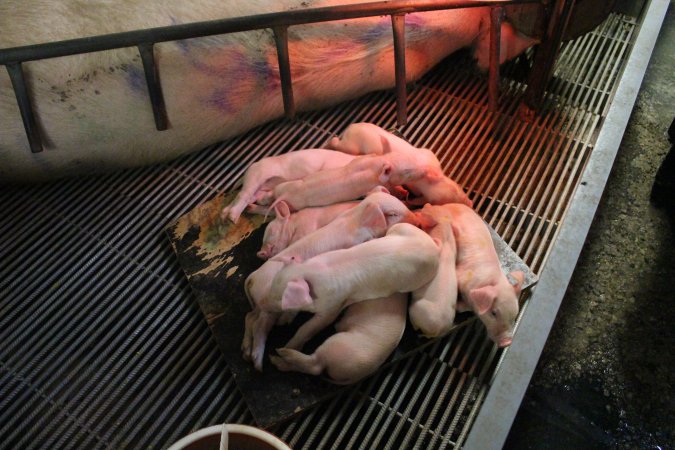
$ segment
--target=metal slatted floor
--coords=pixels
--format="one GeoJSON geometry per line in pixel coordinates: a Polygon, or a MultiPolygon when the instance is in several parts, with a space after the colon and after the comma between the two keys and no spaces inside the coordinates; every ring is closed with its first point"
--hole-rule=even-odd
{"type": "MultiPolygon", "coordinates": [[[[162,448],[193,430],[225,421],[251,424],[252,419],[199,310],[163,231],[169,222],[216,195],[233,189],[249,163],[262,157],[300,148],[318,147],[352,122],[370,121],[389,129],[395,125],[395,99],[391,93],[376,93],[324,111],[302,114],[295,122],[279,121],[182,159],[150,167],[35,186],[0,188],[0,202],[5,213],[0,220],[0,448],[162,448]]],[[[468,189],[476,209],[537,273],[543,266],[588,157],[630,46],[636,23],[632,17],[612,15],[600,28],[564,46],[541,113],[532,124],[520,121],[515,111],[524,89],[514,65],[504,69],[500,113],[488,113],[486,85],[461,54],[450,59],[415,84],[409,96],[409,124],[399,131],[414,144],[435,150],[447,173],[468,189]]],[[[479,322],[473,321],[414,356],[393,365],[324,404],[272,430],[295,448],[444,448],[463,443],[504,353],[491,344],[479,322]]]]}

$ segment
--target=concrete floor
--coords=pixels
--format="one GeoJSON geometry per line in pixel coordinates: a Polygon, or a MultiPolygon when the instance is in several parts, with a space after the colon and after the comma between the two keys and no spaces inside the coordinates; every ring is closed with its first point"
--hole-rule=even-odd
{"type": "MultiPolygon", "coordinates": [[[[675,2],[671,1],[670,6],[602,199],[564,300],[505,447],[511,449],[544,448],[675,448],[674,352],[675,334],[675,192],[670,198],[673,210],[658,209],[650,203],[650,193],[656,172],[670,148],[666,132],[675,114],[675,2]]],[[[670,173],[671,180],[675,182],[675,173],[670,173]]]]}

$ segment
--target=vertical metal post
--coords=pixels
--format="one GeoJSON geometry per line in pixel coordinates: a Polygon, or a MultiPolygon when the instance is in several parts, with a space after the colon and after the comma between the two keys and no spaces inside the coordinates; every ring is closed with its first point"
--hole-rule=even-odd
{"type": "Polygon", "coordinates": [[[527,118],[531,118],[536,110],[540,108],[546,86],[552,75],[554,65],[565,30],[576,0],[556,0],[549,18],[548,26],[542,42],[536,52],[528,81],[528,87],[524,95],[524,103],[521,107],[521,114],[527,118]]]}
{"type": "Polygon", "coordinates": [[[166,108],[160,83],[159,74],[154,57],[154,43],[144,43],[137,46],[143,63],[143,65],[149,94],[152,106],[154,118],[157,130],[162,131],[168,129],[168,122],[166,108]]]}
{"type": "Polygon", "coordinates": [[[279,66],[283,100],[285,113],[288,119],[294,119],[296,112],[292,88],[291,70],[290,68],[288,44],[288,36],[287,27],[274,27],[273,30],[276,43],[279,66]]]}
{"type": "Polygon", "coordinates": [[[499,69],[500,65],[501,35],[501,25],[504,15],[504,7],[493,7],[490,11],[491,24],[490,33],[490,49],[489,68],[488,91],[489,98],[488,103],[490,112],[497,112],[499,104],[499,92],[500,76],[499,69]]]}
{"type": "Polygon", "coordinates": [[[21,63],[11,63],[6,65],[7,70],[14,90],[17,101],[30,148],[32,153],[38,153],[43,151],[42,139],[33,112],[21,63]]]}
{"type": "Polygon", "coordinates": [[[394,46],[395,66],[396,95],[397,101],[397,122],[399,126],[403,126],[407,124],[407,102],[406,79],[405,50],[405,14],[391,15],[392,21],[394,46]]]}

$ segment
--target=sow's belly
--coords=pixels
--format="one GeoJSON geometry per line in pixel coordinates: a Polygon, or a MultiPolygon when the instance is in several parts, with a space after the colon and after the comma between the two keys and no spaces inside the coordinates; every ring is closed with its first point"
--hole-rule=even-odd
{"type": "MultiPolygon", "coordinates": [[[[42,60],[23,64],[45,151],[31,154],[7,71],[0,71],[0,183],[39,180],[152,163],[176,157],[238,134],[284,115],[275,43],[271,29],[255,31],[156,44],[155,51],[169,123],[168,131],[156,131],[142,65],[137,49],[130,48],[42,60]]],[[[315,109],[394,85],[391,20],[387,16],[289,27],[289,46],[295,102],[299,110],[315,109]]],[[[120,31],[304,7],[308,2],[289,0],[272,6],[234,0],[203,0],[186,5],[178,1],[83,2],[66,0],[60,10],[39,7],[47,0],[23,0],[20,7],[0,6],[0,48],[10,47],[120,31]],[[96,14],[82,9],[96,8],[96,14]]],[[[490,14],[485,7],[406,15],[407,78],[417,79],[445,56],[460,48],[480,41],[482,19],[490,14]]],[[[330,2],[310,2],[309,7],[325,6],[330,2]]],[[[329,3],[348,3],[342,0],[329,3]]]]}

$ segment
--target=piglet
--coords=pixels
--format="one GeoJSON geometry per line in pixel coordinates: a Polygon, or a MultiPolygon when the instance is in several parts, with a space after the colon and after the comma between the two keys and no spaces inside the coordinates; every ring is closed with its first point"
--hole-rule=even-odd
{"type": "Polygon", "coordinates": [[[354,155],[362,155],[371,154],[380,155],[390,150],[383,143],[381,138],[385,138],[391,149],[398,150],[416,150],[408,142],[376,125],[371,123],[363,122],[351,124],[346,128],[341,137],[334,137],[327,142],[326,148],[354,155]]]}
{"type": "Polygon", "coordinates": [[[461,203],[471,207],[472,203],[459,185],[444,174],[439,160],[431,150],[423,148],[416,148],[406,141],[374,124],[362,122],[349,125],[340,138],[335,137],[328,142],[327,147],[336,150],[351,154],[373,154],[380,155],[395,152],[410,155],[417,159],[420,163],[428,167],[425,176],[407,183],[407,187],[419,197],[407,203],[412,206],[420,206],[426,203],[437,205],[449,203],[461,203]]]}
{"type": "Polygon", "coordinates": [[[467,206],[459,204],[444,205],[451,212],[451,221],[457,247],[457,280],[461,299],[458,303],[457,311],[472,310],[486,326],[489,337],[501,347],[510,345],[519,309],[518,298],[525,275],[519,271],[509,273],[515,281],[512,285],[502,271],[499,260],[487,226],[479,215],[467,206]]]}
{"type": "Polygon", "coordinates": [[[247,206],[270,198],[273,187],[283,181],[300,179],[318,171],[345,166],[354,159],[354,156],[325,149],[305,149],[291,152],[276,156],[265,158],[252,164],[247,170],[244,176],[242,188],[233,201],[221,211],[222,220],[228,219],[236,224],[241,214],[247,206]]]}
{"type": "Polygon", "coordinates": [[[433,205],[441,205],[449,203],[460,203],[472,208],[473,203],[459,185],[454,181],[445,175],[441,169],[436,169],[427,171],[426,176],[413,182],[407,184],[407,188],[419,197],[406,201],[409,206],[418,206],[422,204],[429,203],[433,205]]]}
{"type": "Polygon", "coordinates": [[[291,348],[276,349],[279,356],[270,356],[271,361],[281,371],[295,371],[317,375],[325,372],[330,382],[342,385],[352,384],[373,373],[382,364],[398,345],[405,329],[406,319],[407,294],[395,293],[388,297],[368,300],[356,303],[349,306],[341,319],[335,326],[337,333],[331,336],[309,356],[291,348]]]}
{"type": "Polygon", "coordinates": [[[407,223],[400,223],[391,227],[384,237],[366,242],[348,249],[327,252],[302,262],[290,263],[275,276],[268,300],[259,306],[264,310],[274,312],[305,310],[315,315],[302,325],[285,347],[298,350],[319,331],[333,322],[343,308],[360,301],[388,296],[397,292],[411,292],[428,283],[436,274],[441,243],[434,240],[421,230],[407,223]]]}
{"type": "Polygon", "coordinates": [[[256,369],[261,370],[266,338],[274,324],[280,320],[279,313],[259,310],[260,305],[267,301],[274,278],[287,262],[307,259],[324,252],[340,249],[348,248],[371,239],[383,236],[391,225],[404,221],[416,222],[417,218],[402,202],[387,193],[374,190],[359,205],[344,212],[329,224],[305,236],[289,246],[248,276],[245,282],[245,292],[254,309],[247,316],[245,323],[245,335],[241,346],[244,358],[253,362],[256,369]]]}
{"type": "Polygon", "coordinates": [[[413,156],[425,165],[442,168],[435,154],[429,149],[415,147],[405,140],[386,130],[374,124],[365,122],[350,124],[345,130],[341,138],[335,137],[330,140],[326,145],[327,148],[355,155],[365,155],[369,154],[380,155],[392,152],[407,153],[413,156]]]}
{"type": "Polygon", "coordinates": [[[428,231],[430,236],[437,239],[442,243],[440,253],[438,270],[434,278],[427,284],[413,292],[409,311],[411,324],[425,336],[431,338],[445,335],[452,327],[455,318],[457,298],[458,293],[456,271],[456,246],[452,226],[452,220],[450,212],[446,207],[427,204],[419,213],[423,216],[422,223],[431,225],[428,231]]]}
{"type": "Polygon", "coordinates": [[[251,361],[257,370],[262,371],[263,357],[267,337],[274,324],[281,320],[281,314],[275,312],[263,311],[258,306],[262,300],[268,296],[274,277],[284,266],[284,262],[274,261],[268,261],[249,275],[245,281],[244,286],[246,295],[253,309],[245,316],[245,332],[241,347],[243,357],[246,361],[251,361]]]}
{"type": "Polygon", "coordinates": [[[320,171],[299,180],[291,181],[278,184],[274,189],[275,204],[281,201],[286,202],[293,211],[313,206],[321,206],[346,201],[353,200],[365,195],[378,185],[398,186],[424,177],[429,168],[418,160],[413,155],[400,153],[391,153],[384,155],[368,155],[357,157],[347,165],[339,168],[320,171]]]}
{"type": "Polygon", "coordinates": [[[417,226],[418,220],[417,215],[412,212],[399,200],[388,193],[374,190],[362,201],[355,207],[345,211],[328,224],[301,239],[271,259],[286,262],[303,261],[319,254],[334,250],[350,248],[359,244],[373,239],[382,237],[390,227],[398,223],[409,223],[417,226]]]}
{"type": "Polygon", "coordinates": [[[263,259],[268,259],[298,240],[329,223],[342,213],[356,206],[359,202],[344,202],[322,207],[306,208],[292,214],[286,202],[280,201],[274,207],[276,218],[267,225],[264,233],[261,250],[256,255],[263,259]]]}

